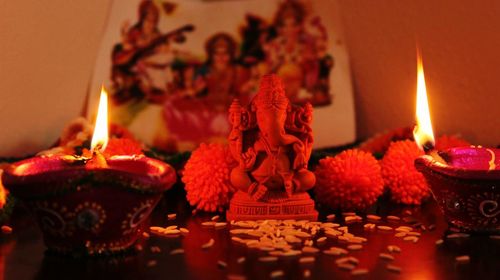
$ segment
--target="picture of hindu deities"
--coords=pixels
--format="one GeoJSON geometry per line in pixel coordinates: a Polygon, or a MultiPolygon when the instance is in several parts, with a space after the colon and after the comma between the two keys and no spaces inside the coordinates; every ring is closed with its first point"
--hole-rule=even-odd
{"type": "Polygon", "coordinates": [[[268,72],[278,74],[282,79],[285,85],[287,94],[293,103],[302,103],[309,100],[314,105],[325,105],[330,103],[330,98],[328,80],[330,70],[333,65],[333,60],[326,52],[326,42],[327,38],[326,29],[322,24],[319,18],[308,15],[306,7],[301,1],[291,0],[287,0],[279,6],[274,18],[272,26],[275,33],[263,47],[266,55],[265,60],[268,68],[268,72]]]}
{"type": "Polygon", "coordinates": [[[152,1],[144,1],[140,3],[138,10],[138,21],[134,25],[130,27],[128,22],[124,23],[121,30],[121,43],[115,45],[112,55],[112,61],[113,65],[112,72],[112,79],[114,91],[113,100],[117,103],[122,103],[134,99],[142,99],[150,89],[147,76],[145,74],[145,67],[141,62],[141,58],[136,57],[141,49],[145,48],[161,35],[157,26],[159,21],[159,10],[152,1]]]}
{"type": "Polygon", "coordinates": [[[171,65],[178,54],[172,48],[170,43],[175,40],[177,42],[184,40],[182,32],[192,31],[193,26],[185,26],[162,34],[158,27],[160,15],[160,10],[152,0],[143,0],[140,4],[138,10],[138,21],[131,28],[126,21],[121,29],[121,42],[114,47],[112,55],[112,63],[113,100],[117,105],[131,100],[139,101],[143,99],[150,103],[154,103],[158,104],[162,103],[168,93],[168,85],[173,79],[172,74],[171,65]]]}
{"type": "Polygon", "coordinates": [[[226,110],[231,102],[236,97],[240,97],[240,88],[242,84],[247,77],[246,71],[236,63],[237,44],[235,40],[232,36],[226,33],[216,33],[207,39],[205,46],[206,55],[207,59],[203,66],[197,72],[198,85],[202,84],[202,89],[198,92],[198,96],[204,98],[206,101],[214,106],[216,110],[226,110]]]}

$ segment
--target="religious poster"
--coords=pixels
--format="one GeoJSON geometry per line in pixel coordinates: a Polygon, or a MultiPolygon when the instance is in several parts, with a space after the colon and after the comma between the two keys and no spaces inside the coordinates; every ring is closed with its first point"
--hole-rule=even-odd
{"type": "Polygon", "coordinates": [[[309,102],[314,108],[313,120],[314,148],[329,147],[349,143],[355,140],[354,106],[347,52],[343,43],[339,15],[339,8],[335,1],[290,0],[272,1],[251,0],[211,1],[194,0],[188,1],[137,0],[133,1],[114,1],[111,10],[92,79],[89,113],[91,120],[96,107],[101,85],[108,89],[110,96],[110,118],[111,122],[127,127],[138,139],[155,148],[170,152],[192,150],[202,142],[225,142],[229,133],[228,109],[233,99],[239,99],[242,104],[248,104],[259,89],[259,80],[264,74],[275,73],[283,80],[287,97],[294,103],[299,105],[309,102]]]}

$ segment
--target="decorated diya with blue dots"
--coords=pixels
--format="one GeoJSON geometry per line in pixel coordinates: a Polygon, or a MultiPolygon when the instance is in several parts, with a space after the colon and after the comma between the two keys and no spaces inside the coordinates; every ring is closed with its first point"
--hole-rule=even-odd
{"type": "Polygon", "coordinates": [[[422,156],[415,161],[415,166],[425,177],[433,194],[449,223],[453,226],[465,231],[479,233],[500,233],[500,149],[493,149],[478,147],[461,147],[439,152],[439,157],[431,154],[422,156]]]}
{"type": "Polygon", "coordinates": [[[78,255],[92,255],[111,254],[123,251],[134,245],[147,227],[151,213],[161,197],[162,193],[170,188],[176,180],[176,171],[169,165],[141,154],[103,154],[108,144],[107,95],[103,87],[91,145],[91,150],[88,156],[82,156],[62,154],[53,154],[38,156],[12,164],[3,172],[2,181],[7,189],[24,203],[37,221],[43,234],[45,244],[50,251],[66,254],[78,255]]]}
{"type": "Polygon", "coordinates": [[[175,170],[166,163],[140,155],[112,156],[106,159],[107,167],[90,164],[86,161],[72,156],[39,156],[13,164],[3,173],[3,181],[7,189],[16,197],[23,201],[38,223],[43,234],[45,244],[49,250],[66,254],[81,254],[86,255],[109,254],[122,251],[132,246],[148,226],[148,220],[151,212],[160,199],[163,192],[170,188],[176,180],[175,170]]]}

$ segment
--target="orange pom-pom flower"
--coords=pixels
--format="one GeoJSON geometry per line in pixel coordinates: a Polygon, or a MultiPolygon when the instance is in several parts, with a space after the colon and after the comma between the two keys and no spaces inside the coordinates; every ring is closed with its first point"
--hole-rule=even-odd
{"type": "Polygon", "coordinates": [[[315,171],[317,182],[315,189],[317,200],[321,203],[331,208],[336,209],[340,208],[346,210],[364,209],[373,204],[382,193],[384,189],[383,180],[381,176],[381,169],[379,164],[372,154],[356,149],[350,149],[342,152],[334,157],[328,157],[321,159],[315,171]]]}
{"type": "Polygon", "coordinates": [[[109,157],[115,155],[139,155],[143,154],[141,143],[133,139],[129,138],[110,138],[107,146],[103,153],[104,157],[109,157]]]}
{"type": "Polygon", "coordinates": [[[423,151],[419,149],[415,142],[410,140],[400,141],[392,142],[384,157],[381,162],[382,168],[382,175],[385,183],[391,192],[391,199],[399,203],[419,205],[423,199],[429,196],[429,189],[424,177],[414,166],[414,162],[417,157],[424,155],[423,151]]]}
{"type": "Polygon", "coordinates": [[[201,144],[192,154],[190,158],[186,163],[182,178],[185,185],[185,189],[187,193],[187,199],[191,205],[196,207],[196,209],[202,210],[210,212],[221,211],[226,208],[232,195],[236,190],[230,182],[230,171],[238,164],[232,157],[229,150],[226,146],[221,144],[212,143],[210,144],[201,144]]]}

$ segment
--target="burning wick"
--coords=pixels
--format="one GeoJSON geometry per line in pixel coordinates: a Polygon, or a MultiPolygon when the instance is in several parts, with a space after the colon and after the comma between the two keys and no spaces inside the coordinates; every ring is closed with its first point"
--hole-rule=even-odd
{"type": "Polygon", "coordinates": [[[107,113],[108,105],[108,95],[104,87],[102,87],[96,120],[95,126],[91,143],[92,162],[99,167],[106,167],[107,163],[105,158],[102,153],[104,152],[108,143],[108,111],[107,113]]]}
{"type": "Polygon", "coordinates": [[[445,160],[441,157],[435,149],[435,140],[430,116],[424,72],[422,60],[419,50],[417,48],[417,89],[416,112],[416,117],[417,123],[413,131],[414,139],[419,148],[439,162],[446,164],[445,160]]]}

